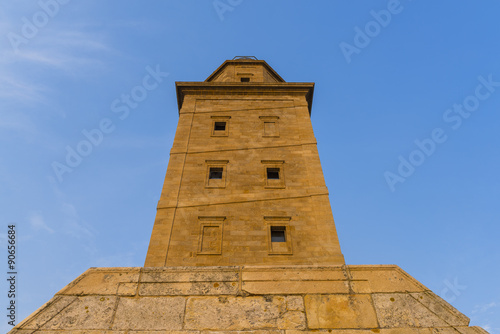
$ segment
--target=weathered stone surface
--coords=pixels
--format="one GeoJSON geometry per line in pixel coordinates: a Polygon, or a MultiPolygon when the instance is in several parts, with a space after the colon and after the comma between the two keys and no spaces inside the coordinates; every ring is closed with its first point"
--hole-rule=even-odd
{"type": "Polygon", "coordinates": [[[181,297],[168,297],[154,298],[148,297],[132,298],[122,297],[119,301],[113,326],[114,329],[145,330],[177,330],[182,329],[182,325],[184,313],[185,299],[181,297]]]}
{"type": "Polygon", "coordinates": [[[186,307],[185,329],[198,329],[202,330],[209,329],[245,330],[254,329],[277,328],[277,320],[286,310],[286,303],[284,297],[198,297],[193,297],[188,300],[186,307]]]}
{"type": "Polygon", "coordinates": [[[59,296],[57,295],[37,310],[31,315],[23,321],[16,326],[17,328],[30,329],[37,329],[43,326],[47,322],[78,298],[75,296],[59,296]]]}
{"type": "MultiPolygon", "coordinates": [[[[10,332],[8,333],[17,334],[127,334],[127,332],[125,331],[104,330],[100,329],[93,329],[77,330],[72,329],[68,330],[41,330],[34,332],[31,330],[23,330],[15,332],[10,332]]],[[[159,334],[158,332],[155,334],[159,334]]]]}
{"type": "MultiPolygon", "coordinates": [[[[350,334],[482,334],[487,333],[478,327],[467,327],[468,319],[439,297],[429,291],[419,292],[408,292],[400,290],[405,286],[413,287],[418,286],[414,279],[395,266],[356,266],[356,271],[364,275],[363,282],[370,286],[377,286],[376,280],[381,280],[386,291],[391,285],[387,283],[396,278],[392,291],[383,293],[357,293],[351,290],[353,282],[351,269],[342,267],[294,266],[274,268],[268,266],[248,267],[213,267],[143,268],[149,275],[144,275],[136,282],[117,282],[116,277],[132,277],[140,268],[123,268],[89,269],[83,277],[92,277],[95,270],[102,279],[102,272],[123,273],[97,283],[105,286],[93,287],[93,291],[115,291],[114,295],[92,296],[84,292],[82,296],[70,295],[64,290],[14,329],[12,333],[60,334],[65,333],[98,334],[102,333],[135,334],[193,334],[225,332],[229,334],[259,332],[263,334],[306,333],[313,330],[325,333],[350,334]],[[252,276],[249,283],[239,272],[269,272],[265,277],[252,276]],[[248,290],[238,290],[241,284],[258,283],[248,296],[248,290]],[[301,280],[293,280],[289,272],[302,273],[301,280]],[[342,274],[346,280],[324,281],[329,277],[340,278],[342,274]],[[329,293],[308,293],[321,289],[328,289],[329,293]],[[270,292],[289,291],[285,294],[270,294],[270,292]],[[289,284],[284,290],[283,283],[289,284]],[[345,286],[334,285],[339,282],[345,286]]],[[[74,293],[81,292],[89,283],[80,278],[70,284],[74,293]]]]}
{"type": "Polygon", "coordinates": [[[140,285],[139,294],[141,296],[157,296],[180,295],[221,295],[236,294],[238,290],[238,282],[216,282],[205,282],[183,283],[144,283],[140,285]]]}
{"type": "Polygon", "coordinates": [[[160,269],[154,268],[144,268],[140,279],[141,283],[188,282],[212,282],[216,281],[227,282],[239,281],[239,267],[207,267],[203,268],[185,267],[168,267],[160,269]]]}
{"type": "Polygon", "coordinates": [[[138,287],[138,283],[120,283],[118,286],[117,295],[124,296],[132,296],[136,295],[138,287]]]}
{"type": "Polygon", "coordinates": [[[349,275],[353,281],[353,285],[361,289],[360,283],[364,281],[368,283],[369,291],[366,291],[366,286],[362,288],[364,291],[354,291],[359,293],[363,292],[391,292],[395,291],[414,292],[420,292],[428,290],[420,283],[407,274],[398,267],[389,265],[384,266],[378,265],[364,266],[356,266],[350,265],[346,267],[349,275]]]}
{"type": "MultiPolygon", "coordinates": [[[[41,330],[34,332],[32,331],[34,330],[18,330],[13,332],[9,332],[9,333],[14,334],[127,334],[126,331],[103,330],[41,330]]],[[[160,334],[157,331],[156,334],[160,334]]],[[[140,333],[144,334],[144,332],[140,333]]]]}
{"type": "Polygon", "coordinates": [[[306,293],[311,294],[340,293],[349,293],[348,281],[312,281],[275,281],[253,282],[243,282],[242,290],[252,294],[279,294],[277,295],[286,294],[302,294],[306,293]]]}
{"type": "MultiPolygon", "coordinates": [[[[301,331],[287,330],[285,334],[314,334],[321,333],[344,334],[372,334],[376,333],[381,334],[439,334],[436,332],[431,332],[431,329],[407,328],[389,329],[385,329],[374,328],[370,329],[335,329],[321,330],[305,331],[301,331]]],[[[438,333],[441,334],[441,332],[438,333]]]]}
{"type": "Polygon", "coordinates": [[[277,326],[280,329],[305,329],[306,327],[306,322],[305,313],[301,311],[286,311],[279,319],[278,317],[277,326]]]}
{"type": "Polygon", "coordinates": [[[204,334],[282,334],[282,331],[278,330],[253,330],[251,331],[202,331],[199,333],[204,334]]]}
{"type": "Polygon", "coordinates": [[[138,282],[140,270],[140,268],[109,268],[107,269],[91,268],[84,273],[81,277],[69,284],[57,294],[70,295],[115,295],[119,284],[124,283],[131,283],[138,282]]]}
{"type": "Polygon", "coordinates": [[[108,329],[111,324],[116,297],[112,296],[84,296],[77,298],[71,303],[48,321],[41,326],[41,329],[48,330],[60,329],[69,330],[73,330],[108,329]]]}
{"type": "MultiPolygon", "coordinates": [[[[401,293],[388,293],[384,294],[372,294],[372,296],[379,323],[381,327],[446,327],[451,326],[445,320],[433,313],[427,308],[409,294],[401,293]]],[[[444,316],[448,316],[447,312],[444,316]]]]}
{"type": "Polygon", "coordinates": [[[414,298],[433,313],[439,315],[440,318],[444,320],[447,324],[455,326],[466,326],[470,323],[470,319],[455,309],[443,299],[430,291],[419,293],[413,293],[410,295],[414,298]]]}
{"type": "Polygon", "coordinates": [[[304,311],[304,306],[303,297],[301,296],[290,296],[286,297],[286,309],[289,311],[304,311]]]}
{"type": "Polygon", "coordinates": [[[197,331],[190,331],[182,330],[178,331],[174,330],[166,330],[156,331],[152,331],[144,330],[146,331],[140,330],[142,331],[130,331],[126,334],[198,334],[201,332],[197,331]]]}
{"type": "Polygon", "coordinates": [[[285,334],[315,334],[320,333],[343,334],[372,334],[376,333],[383,334],[455,334],[459,333],[464,334],[483,334],[488,332],[476,332],[474,327],[445,327],[443,328],[400,328],[386,329],[382,328],[362,329],[335,329],[321,330],[307,331],[287,330],[285,334]]]}
{"type": "Polygon", "coordinates": [[[346,278],[341,266],[323,267],[317,267],[311,266],[305,267],[297,266],[294,268],[273,267],[259,268],[244,267],[242,271],[242,276],[243,280],[248,281],[304,281],[308,280],[321,281],[344,281],[346,278]]]}
{"type": "Polygon", "coordinates": [[[327,328],[335,329],[336,328],[374,328],[378,326],[375,312],[369,295],[350,295],[343,294],[339,295],[306,295],[304,298],[308,324],[308,327],[312,329],[327,328]]]}

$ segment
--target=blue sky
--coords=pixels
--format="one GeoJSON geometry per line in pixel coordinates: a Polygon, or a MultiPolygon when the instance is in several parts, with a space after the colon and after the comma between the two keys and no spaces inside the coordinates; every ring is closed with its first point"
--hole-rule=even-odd
{"type": "MultiPolygon", "coordinates": [[[[342,250],[348,264],[396,264],[472,319],[470,323],[500,334],[499,242],[500,222],[499,131],[500,89],[499,2],[491,0],[480,1],[304,1],[215,0],[202,1],[83,1],[69,0],[9,1],[0,4],[0,194],[1,250],[5,254],[7,225],[16,223],[18,240],[18,317],[22,320],[90,266],[143,266],[178,117],[174,81],[204,81],[224,60],[247,54],[267,61],[287,82],[316,82],[312,120],[342,250]],[[124,95],[136,94],[126,113],[111,106],[124,95]],[[157,80],[144,90],[143,78],[151,71],[157,73],[157,80]],[[81,159],[65,160],[72,149],[86,153],[81,159]],[[85,145],[86,133],[94,136],[92,146],[85,145]]],[[[7,291],[6,282],[1,279],[0,291],[7,291]]],[[[9,329],[5,319],[0,322],[0,329],[9,329]]],[[[8,303],[3,292],[0,303],[8,303]]]]}

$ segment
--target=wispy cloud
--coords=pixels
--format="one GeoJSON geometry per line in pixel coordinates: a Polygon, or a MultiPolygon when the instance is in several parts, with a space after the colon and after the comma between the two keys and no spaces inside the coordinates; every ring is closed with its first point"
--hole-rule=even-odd
{"type": "Polygon", "coordinates": [[[94,232],[90,226],[84,222],[79,215],[74,205],[67,203],[62,203],[61,211],[66,217],[63,227],[64,228],[64,232],[78,239],[87,238],[94,238],[94,232]]]}
{"type": "Polygon", "coordinates": [[[5,32],[14,31],[16,26],[7,20],[0,25],[0,29],[3,33],[0,45],[2,52],[0,56],[0,98],[19,101],[24,104],[45,101],[45,92],[52,90],[52,82],[36,79],[43,75],[44,79],[49,72],[50,76],[59,75],[76,78],[85,77],[92,73],[98,73],[106,68],[105,60],[107,56],[116,53],[109,45],[104,35],[99,33],[71,30],[75,27],[60,24],[59,26],[46,30],[41,34],[30,40],[28,44],[20,46],[17,50],[13,48],[7,38],[5,32]]]}
{"type": "Polygon", "coordinates": [[[58,201],[59,210],[62,215],[62,225],[60,226],[61,232],[82,242],[82,246],[89,255],[94,255],[97,251],[95,244],[95,239],[96,233],[95,229],[82,218],[78,212],[77,207],[65,199],[67,197],[64,193],[58,186],[57,181],[51,177],[48,178],[53,191],[58,201]]]}
{"type": "Polygon", "coordinates": [[[500,333],[500,328],[495,327],[490,323],[496,319],[498,315],[498,310],[496,310],[500,305],[500,303],[496,301],[493,301],[488,303],[475,305],[471,313],[471,320],[487,331],[492,334],[500,333]]]}
{"type": "MultiPolygon", "coordinates": [[[[34,134],[38,132],[37,127],[33,121],[27,116],[23,114],[6,111],[0,113],[0,129],[7,129],[27,133],[34,134]]],[[[2,94],[0,91],[0,98],[2,94]]]]}
{"type": "Polygon", "coordinates": [[[40,230],[44,230],[50,233],[54,233],[54,230],[47,225],[44,220],[41,214],[37,213],[34,213],[30,215],[29,219],[29,223],[32,229],[36,230],[36,231],[40,230]]]}
{"type": "Polygon", "coordinates": [[[123,254],[116,254],[105,257],[100,257],[94,260],[95,266],[102,267],[129,267],[138,265],[134,262],[135,254],[132,252],[127,252],[123,254]]]}
{"type": "Polygon", "coordinates": [[[493,301],[487,304],[477,305],[476,305],[472,311],[473,314],[478,313],[484,313],[491,309],[497,307],[499,304],[497,302],[493,301]]]}

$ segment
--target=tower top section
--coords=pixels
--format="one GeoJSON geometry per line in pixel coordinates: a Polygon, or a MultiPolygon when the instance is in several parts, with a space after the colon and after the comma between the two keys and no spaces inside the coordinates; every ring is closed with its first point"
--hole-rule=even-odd
{"type": "Polygon", "coordinates": [[[259,60],[252,56],[238,56],[231,60],[227,60],[214,71],[205,81],[198,82],[176,82],[176,86],[178,106],[180,112],[184,102],[185,97],[189,95],[193,96],[227,94],[253,96],[275,96],[279,94],[305,95],[310,115],[311,112],[314,89],[314,83],[294,82],[287,82],[270,66],[263,60],[259,60]]]}
{"type": "Polygon", "coordinates": [[[242,82],[265,83],[275,83],[286,82],[263,60],[259,60],[254,57],[240,56],[235,58],[232,60],[227,60],[208,77],[205,82],[225,83],[230,82],[242,82]]]}

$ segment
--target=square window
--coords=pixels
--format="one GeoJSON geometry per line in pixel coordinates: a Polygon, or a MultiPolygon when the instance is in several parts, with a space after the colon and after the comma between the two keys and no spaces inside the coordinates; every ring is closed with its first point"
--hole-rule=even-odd
{"type": "Polygon", "coordinates": [[[241,78],[241,82],[250,82],[250,78],[248,77],[241,77],[240,80],[241,78]]]}
{"type": "Polygon", "coordinates": [[[271,226],[271,242],[286,242],[286,227],[284,226],[271,226]]]}
{"type": "Polygon", "coordinates": [[[267,168],[267,177],[268,179],[279,180],[280,178],[280,168],[267,168]]]}
{"type": "Polygon", "coordinates": [[[214,122],[214,131],[225,131],[226,129],[226,122],[214,122]]]}
{"type": "Polygon", "coordinates": [[[284,160],[263,160],[261,161],[264,165],[264,167],[262,175],[264,183],[265,188],[270,189],[282,189],[286,188],[285,183],[285,177],[284,160]]]}
{"type": "Polygon", "coordinates": [[[223,173],[223,168],[221,167],[210,167],[209,175],[209,179],[222,179],[223,173]]]}
{"type": "Polygon", "coordinates": [[[205,188],[217,188],[221,189],[226,187],[226,182],[228,170],[227,168],[228,160],[206,160],[206,165],[205,188]]]}
{"type": "Polygon", "coordinates": [[[212,122],[211,132],[211,136],[216,137],[227,137],[229,133],[229,121],[231,117],[229,116],[211,116],[212,122]]]}

